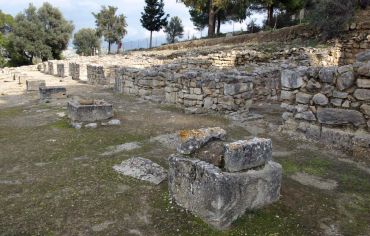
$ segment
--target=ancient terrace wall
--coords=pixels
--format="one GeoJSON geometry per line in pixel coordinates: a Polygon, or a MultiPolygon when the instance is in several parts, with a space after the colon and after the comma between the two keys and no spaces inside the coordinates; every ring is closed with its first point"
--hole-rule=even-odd
{"type": "Polygon", "coordinates": [[[339,57],[338,64],[341,65],[351,64],[355,62],[357,54],[370,48],[370,9],[366,10],[358,11],[354,20],[349,26],[348,24],[348,29],[342,35],[341,39],[337,40],[336,45],[334,50],[335,50],[339,57]]]}
{"type": "Polygon", "coordinates": [[[328,144],[350,152],[355,156],[364,157],[369,157],[370,141],[370,62],[336,67],[301,67],[284,70],[281,77],[282,88],[281,99],[283,100],[282,107],[287,110],[283,115],[285,122],[283,130],[301,134],[306,138],[315,140],[325,144],[328,144]]]}

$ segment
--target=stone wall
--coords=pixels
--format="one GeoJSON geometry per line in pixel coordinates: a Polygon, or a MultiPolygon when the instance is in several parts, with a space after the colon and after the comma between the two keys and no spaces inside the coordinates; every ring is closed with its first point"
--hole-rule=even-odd
{"type": "Polygon", "coordinates": [[[282,87],[281,98],[283,100],[282,107],[287,110],[283,115],[285,122],[283,129],[297,131],[307,138],[320,141],[320,142],[341,148],[350,152],[357,156],[368,156],[370,144],[370,62],[359,63],[338,67],[300,67],[282,71],[281,80],[282,87]]]}
{"type": "Polygon", "coordinates": [[[248,110],[251,103],[253,86],[252,79],[248,76],[238,73],[230,74],[219,72],[195,71],[186,71],[179,73],[175,72],[178,67],[159,67],[148,70],[117,68],[117,76],[115,79],[115,87],[116,91],[121,93],[140,96],[151,100],[160,101],[172,104],[177,104],[183,107],[197,109],[196,113],[202,110],[227,111],[244,110],[248,110]]]}
{"type": "Polygon", "coordinates": [[[347,32],[343,33],[342,38],[336,41],[336,45],[335,49],[338,54],[339,59],[337,64],[342,65],[351,64],[355,62],[357,54],[370,48],[370,10],[362,10],[358,11],[354,20],[349,26],[348,24],[347,32]]]}
{"type": "Polygon", "coordinates": [[[104,67],[99,65],[87,65],[87,80],[89,84],[96,85],[105,85],[109,84],[109,82],[105,73],[104,67]]]}

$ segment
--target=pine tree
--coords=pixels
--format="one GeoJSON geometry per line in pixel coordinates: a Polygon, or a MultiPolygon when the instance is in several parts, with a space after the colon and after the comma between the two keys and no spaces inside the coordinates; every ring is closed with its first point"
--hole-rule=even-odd
{"type": "Polygon", "coordinates": [[[153,31],[157,31],[157,32],[167,25],[167,18],[170,16],[168,15],[165,16],[164,9],[163,10],[164,6],[163,0],[145,0],[146,4],[144,8],[144,12],[140,13],[142,14],[141,20],[140,20],[143,27],[149,31],[150,31],[150,49],[152,46],[152,35],[153,31]]]}
{"type": "Polygon", "coordinates": [[[177,41],[177,37],[181,38],[183,37],[184,29],[181,19],[179,17],[175,16],[174,18],[173,16],[167,26],[165,26],[165,30],[164,31],[167,35],[167,41],[170,43],[174,43],[177,41]]]}

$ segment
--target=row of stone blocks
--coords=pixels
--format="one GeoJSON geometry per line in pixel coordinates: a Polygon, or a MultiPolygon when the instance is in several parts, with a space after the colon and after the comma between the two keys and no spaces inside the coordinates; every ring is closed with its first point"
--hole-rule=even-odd
{"type": "MultiPolygon", "coordinates": [[[[222,154],[222,161],[216,161],[202,158],[200,155],[194,154],[197,150],[213,140],[224,139],[226,132],[219,128],[213,128],[188,131],[180,133],[181,141],[178,149],[178,153],[169,157],[169,168],[168,179],[170,196],[177,204],[185,208],[211,225],[219,229],[224,229],[230,226],[232,222],[249,210],[253,210],[261,208],[278,200],[280,196],[280,191],[282,176],[282,168],[280,164],[272,161],[272,143],[270,139],[265,139],[255,138],[251,140],[245,140],[224,144],[224,150],[222,154]],[[187,154],[194,155],[189,157],[187,154]]],[[[208,156],[212,156],[211,152],[208,156]]]]}

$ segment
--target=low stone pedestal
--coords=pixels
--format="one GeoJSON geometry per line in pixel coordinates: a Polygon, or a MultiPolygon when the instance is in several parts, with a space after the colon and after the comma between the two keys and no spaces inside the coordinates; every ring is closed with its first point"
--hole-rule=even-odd
{"type": "Polygon", "coordinates": [[[27,79],[26,84],[27,91],[39,91],[40,86],[41,87],[45,87],[46,85],[45,80],[28,80],[27,79]]]}
{"type": "Polygon", "coordinates": [[[66,88],[64,87],[55,86],[51,86],[49,87],[40,87],[39,90],[40,98],[41,100],[50,99],[62,99],[67,98],[66,88]]]}
{"type": "Polygon", "coordinates": [[[113,105],[108,103],[104,101],[93,101],[90,103],[83,102],[77,101],[68,102],[67,108],[68,110],[68,116],[72,121],[89,122],[105,120],[109,119],[113,117],[113,105]]]}
{"type": "Polygon", "coordinates": [[[280,192],[282,176],[282,169],[281,165],[271,160],[272,150],[271,140],[255,138],[251,140],[244,140],[224,145],[223,164],[217,166],[201,157],[196,155],[190,156],[178,153],[170,156],[169,161],[168,179],[170,196],[177,204],[183,207],[202,219],[207,223],[219,229],[224,229],[230,226],[234,221],[248,210],[258,209],[270,204],[278,200],[280,196],[280,192]]]}

